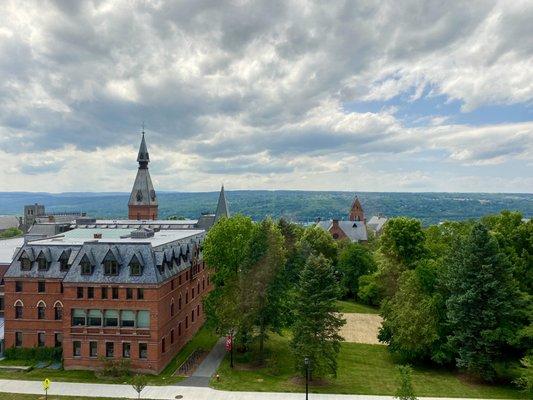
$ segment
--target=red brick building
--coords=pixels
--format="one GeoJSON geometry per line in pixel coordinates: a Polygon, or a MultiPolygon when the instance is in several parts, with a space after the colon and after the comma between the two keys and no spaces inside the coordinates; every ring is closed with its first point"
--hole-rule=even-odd
{"type": "Polygon", "coordinates": [[[129,359],[133,370],[150,373],[159,373],[204,323],[202,299],[211,288],[208,274],[202,259],[203,230],[172,230],[155,232],[142,228],[134,231],[123,229],[76,229],[55,237],[28,243],[19,250],[5,275],[5,347],[62,347],[65,369],[97,369],[102,367],[101,357],[109,359],[129,359]]]}

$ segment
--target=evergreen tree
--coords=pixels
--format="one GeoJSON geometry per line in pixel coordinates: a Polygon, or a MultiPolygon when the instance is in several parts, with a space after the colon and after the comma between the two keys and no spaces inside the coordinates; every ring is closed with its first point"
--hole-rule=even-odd
{"type": "Polygon", "coordinates": [[[520,358],[524,355],[510,345],[515,339],[519,330],[526,322],[523,312],[525,308],[516,283],[512,276],[512,268],[506,256],[500,251],[497,241],[489,233],[485,226],[478,222],[473,228],[465,243],[457,240],[452,249],[447,282],[450,295],[447,301],[447,316],[450,327],[449,344],[457,355],[456,362],[458,367],[490,381],[495,378],[495,362],[520,358]]]}
{"type": "Polygon", "coordinates": [[[394,397],[399,400],[417,400],[412,385],[412,368],[408,365],[401,365],[397,367],[400,374],[400,385],[394,397]]]}
{"type": "Polygon", "coordinates": [[[331,262],[322,255],[312,254],[307,260],[301,274],[296,296],[294,310],[294,318],[292,348],[296,363],[296,369],[301,372],[305,372],[304,358],[309,356],[311,376],[321,376],[325,374],[336,376],[337,368],[337,356],[339,352],[342,338],[339,334],[339,330],[346,321],[339,316],[336,301],[339,297],[340,291],[331,262]]]}

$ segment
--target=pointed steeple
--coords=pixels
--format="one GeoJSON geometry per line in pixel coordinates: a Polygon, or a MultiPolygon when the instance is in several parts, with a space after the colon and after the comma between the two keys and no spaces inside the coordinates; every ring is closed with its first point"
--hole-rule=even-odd
{"type": "Polygon", "coordinates": [[[222,185],[221,190],[219,196],[217,207],[215,215],[215,222],[217,222],[220,218],[225,217],[230,217],[229,209],[227,201],[225,196],[224,185],[222,185]]]}
{"type": "Polygon", "coordinates": [[[356,195],[351,207],[351,209],[349,215],[349,220],[352,221],[365,221],[364,211],[358,198],[357,195],[356,195]]]}
{"type": "Polygon", "coordinates": [[[140,220],[157,219],[158,209],[158,205],[157,198],[148,169],[149,155],[145,139],[144,128],[143,125],[142,137],[137,159],[139,166],[128,204],[128,218],[134,220],[140,220]]]}

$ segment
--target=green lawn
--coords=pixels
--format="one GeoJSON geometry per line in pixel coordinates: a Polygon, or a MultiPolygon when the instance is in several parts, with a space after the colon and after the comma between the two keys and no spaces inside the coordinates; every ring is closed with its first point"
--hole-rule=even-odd
{"type": "MultiPolygon", "coordinates": [[[[329,379],[325,385],[311,387],[310,392],[323,393],[361,394],[376,395],[394,395],[398,385],[398,374],[393,360],[385,346],[348,343],[343,343],[338,362],[339,366],[337,379],[329,379]]],[[[235,370],[230,369],[228,356],[219,368],[220,382],[211,381],[211,386],[218,389],[249,391],[277,391],[300,392],[304,390],[303,384],[294,383],[293,361],[289,347],[288,338],[273,335],[268,344],[268,349],[277,349],[269,353],[267,366],[258,370],[243,360],[242,354],[236,357],[237,362],[235,370]]],[[[459,374],[445,370],[414,368],[413,380],[416,396],[435,396],[493,398],[527,398],[526,395],[512,388],[477,384],[465,381],[459,374]]]]}
{"type": "MultiPolygon", "coordinates": [[[[129,383],[127,378],[107,378],[103,380],[95,375],[94,371],[82,370],[58,370],[34,369],[28,372],[8,371],[0,371],[0,379],[39,380],[44,380],[46,377],[52,381],[102,383],[129,383]]],[[[184,347],[159,375],[147,375],[148,385],[165,385],[179,382],[185,378],[173,376],[173,374],[178,367],[192,352],[198,348],[209,350],[213,347],[217,340],[217,336],[209,329],[203,327],[184,347]]],[[[20,364],[16,363],[11,360],[0,361],[5,365],[29,365],[26,361],[21,361],[20,364]]]]}
{"type": "Polygon", "coordinates": [[[351,300],[345,300],[343,301],[337,301],[337,305],[338,305],[342,313],[355,313],[374,314],[378,314],[379,310],[378,308],[362,304],[356,302],[351,300]]]}
{"type": "MultiPolygon", "coordinates": [[[[0,392],[0,398],[3,400],[33,400],[44,399],[44,395],[23,394],[19,394],[7,393],[0,392]]],[[[115,399],[99,397],[98,398],[92,397],[80,397],[48,395],[48,400],[117,400],[115,399]]]]}

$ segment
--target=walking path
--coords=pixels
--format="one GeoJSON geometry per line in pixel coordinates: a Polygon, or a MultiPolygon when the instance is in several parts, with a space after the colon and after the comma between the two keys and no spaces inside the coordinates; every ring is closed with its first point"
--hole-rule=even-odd
{"type": "MultiPolygon", "coordinates": [[[[147,386],[141,393],[141,399],[168,400],[180,399],[187,400],[302,400],[306,397],[303,393],[246,392],[238,392],[220,391],[209,388],[168,386],[147,386]]],[[[48,395],[59,395],[137,399],[137,392],[129,385],[101,384],[81,383],[52,382],[48,395]]],[[[32,394],[44,395],[41,381],[0,380],[0,392],[32,394]]],[[[392,396],[344,395],[326,394],[309,394],[309,400],[393,400],[392,396]]],[[[427,400],[460,400],[458,399],[430,398],[423,398],[427,400]]]]}
{"type": "Polygon", "coordinates": [[[218,341],[208,355],[202,362],[191,376],[178,384],[180,386],[208,387],[210,379],[214,375],[220,364],[224,358],[226,352],[225,347],[225,338],[221,337],[218,341]]]}

